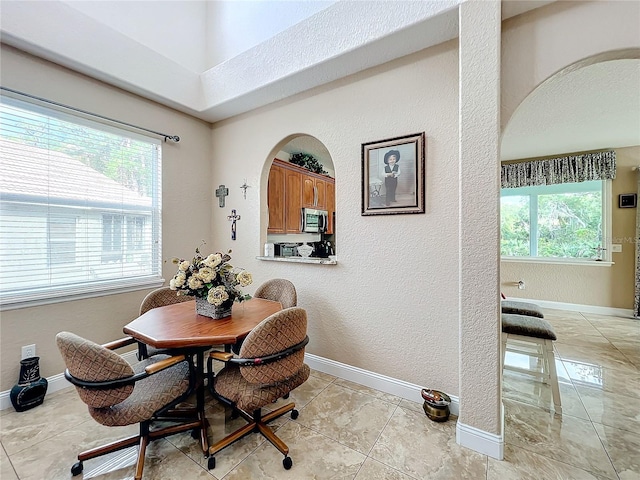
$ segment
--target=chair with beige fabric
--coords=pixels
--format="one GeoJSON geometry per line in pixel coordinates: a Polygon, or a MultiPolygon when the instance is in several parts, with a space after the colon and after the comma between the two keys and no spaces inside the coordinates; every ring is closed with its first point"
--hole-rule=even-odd
{"type": "Polygon", "coordinates": [[[233,412],[243,417],[249,423],[211,446],[209,452],[208,469],[216,468],[214,454],[252,432],[261,432],[284,456],[283,465],[286,470],[290,469],[293,463],[288,455],[289,451],[287,446],[272,430],[267,423],[289,412],[294,420],[299,415],[294,403],[290,403],[264,415],[261,409],[289,393],[308,379],[310,370],[304,362],[305,347],[309,340],[307,334],[307,317],[305,309],[292,307],[275,313],[264,320],[249,333],[241,348],[239,357],[234,357],[233,353],[217,351],[210,352],[211,358],[225,362],[225,366],[214,378],[214,393],[220,400],[233,408],[233,412]]]}
{"type": "Polygon", "coordinates": [[[66,365],[65,378],[74,385],[82,401],[88,405],[89,414],[100,424],[107,426],[121,426],[139,424],[139,434],[79,453],[77,463],[70,469],[73,476],[83,472],[83,462],[94,458],[139,444],[139,449],[134,479],[141,480],[146,448],[149,442],[177,433],[192,430],[192,436],[206,428],[205,419],[199,417],[196,408],[176,408],[177,404],[185,400],[194,389],[194,367],[192,361],[184,356],[168,357],[159,355],[132,365],[112,350],[136,343],[131,336],[102,346],[69,332],[59,332],[56,337],[57,345],[66,365]],[[171,423],[157,426],[158,421],[171,423]]]}
{"type": "MultiPolygon", "coordinates": [[[[173,304],[189,301],[193,301],[193,297],[182,295],[178,296],[176,291],[172,290],[168,287],[160,287],[148,293],[143,300],[140,306],[139,315],[142,315],[152,309],[173,304]]],[[[139,343],[138,346],[138,359],[146,358],[150,356],[164,353],[170,354],[175,353],[167,350],[162,350],[139,343]]]]}
{"type": "Polygon", "coordinates": [[[297,306],[297,293],[295,287],[291,281],[284,279],[271,279],[259,286],[255,292],[254,297],[266,299],[280,302],[283,308],[288,308],[297,306]]]}
{"type": "MultiPolygon", "coordinates": [[[[260,298],[280,302],[283,309],[297,306],[297,293],[294,285],[290,280],[276,278],[266,281],[257,288],[254,294],[254,298],[260,298]]],[[[234,353],[238,354],[242,344],[242,340],[233,346],[232,349],[234,353]]]]}

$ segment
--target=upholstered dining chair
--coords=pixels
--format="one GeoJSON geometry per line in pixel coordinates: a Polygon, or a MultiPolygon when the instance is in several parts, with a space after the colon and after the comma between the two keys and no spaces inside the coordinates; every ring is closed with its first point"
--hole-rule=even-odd
{"type": "Polygon", "coordinates": [[[284,456],[283,465],[286,470],[290,469],[293,463],[287,446],[274,432],[267,423],[289,412],[294,420],[299,415],[294,403],[289,403],[264,415],[262,409],[290,392],[308,379],[311,370],[304,362],[305,347],[309,340],[307,334],[307,315],[305,309],[294,307],[276,312],[264,320],[253,329],[245,339],[238,358],[229,352],[215,351],[210,353],[211,358],[225,362],[225,366],[214,378],[214,393],[220,400],[233,408],[233,413],[241,416],[249,423],[211,446],[209,452],[208,469],[215,468],[215,454],[229,445],[252,432],[258,432],[265,436],[284,456]]]}
{"type": "Polygon", "coordinates": [[[129,337],[104,345],[100,345],[69,332],[59,332],[56,337],[57,345],[66,365],[65,378],[74,385],[82,401],[88,405],[89,413],[97,423],[107,426],[121,426],[139,424],[139,434],[79,453],[78,462],[71,467],[72,476],[79,475],[83,470],[84,461],[139,444],[139,449],[134,479],[141,480],[146,448],[149,442],[177,433],[192,430],[192,436],[206,427],[204,418],[199,419],[196,408],[175,408],[178,404],[186,399],[195,388],[192,361],[184,356],[169,357],[159,355],[131,365],[113,350],[125,346],[134,344],[135,340],[129,337]],[[170,422],[158,426],[157,421],[170,422]]]}
{"type": "Polygon", "coordinates": [[[277,278],[269,280],[260,285],[254,293],[254,297],[266,299],[280,302],[283,308],[288,308],[297,306],[297,293],[295,287],[291,281],[277,278]]]}
{"type": "MultiPolygon", "coordinates": [[[[140,304],[139,315],[142,315],[152,309],[160,307],[193,300],[193,297],[183,295],[178,296],[176,291],[172,290],[167,286],[156,289],[148,293],[140,304]]],[[[172,354],[173,352],[166,350],[162,350],[140,343],[138,345],[138,358],[141,359],[146,358],[153,355],[166,353],[167,354],[172,354]]]]}
{"type": "MultiPolygon", "coordinates": [[[[266,281],[257,288],[253,296],[259,298],[280,302],[283,308],[288,308],[297,306],[297,293],[294,285],[290,280],[277,278],[266,281]]],[[[242,344],[242,340],[232,347],[233,352],[238,354],[242,344]]]]}

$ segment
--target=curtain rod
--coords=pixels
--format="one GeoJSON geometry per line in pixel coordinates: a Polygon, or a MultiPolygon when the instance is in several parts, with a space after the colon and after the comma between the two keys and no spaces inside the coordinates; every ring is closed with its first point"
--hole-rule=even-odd
{"type": "Polygon", "coordinates": [[[155,131],[149,129],[111,118],[77,108],[40,97],[22,92],[2,86],[0,86],[0,89],[19,95],[23,96],[70,110],[119,124],[154,134],[164,138],[164,141],[170,140],[176,143],[180,142],[180,137],[177,135],[171,135],[155,131]]]}

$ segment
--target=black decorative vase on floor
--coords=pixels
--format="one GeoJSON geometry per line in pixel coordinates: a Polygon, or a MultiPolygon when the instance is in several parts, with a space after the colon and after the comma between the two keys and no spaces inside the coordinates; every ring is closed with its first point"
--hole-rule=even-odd
{"type": "Polygon", "coordinates": [[[19,412],[25,411],[42,404],[48,387],[48,382],[45,378],[41,378],[39,372],[39,357],[30,357],[20,361],[20,372],[18,384],[14,385],[10,392],[10,399],[15,410],[19,412]]]}

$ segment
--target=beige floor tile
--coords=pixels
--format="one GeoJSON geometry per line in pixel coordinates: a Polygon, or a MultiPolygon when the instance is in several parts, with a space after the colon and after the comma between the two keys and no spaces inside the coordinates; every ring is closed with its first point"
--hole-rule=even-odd
{"type": "Polygon", "coordinates": [[[613,427],[623,430],[635,432],[640,431],[640,399],[636,397],[631,397],[619,394],[604,391],[596,388],[582,387],[577,387],[577,390],[590,417],[591,421],[613,427]]]}
{"type": "Polygon", "coordinates": [[[640,434],[636,432],[631,432],[617,429],[599,424],[594,424],[597,432],[621,480],[636,480],[640,479],[640,434]]]}
{"type": "MultiPolygon", "coordinates": [[[[520,402],[539,407],[549,411],[553,410],[554,403],[552,395],[551,386],[529,376],[507,371],[503,373],[503,398],[520,402]]],[[[563,414],[589,420],[589,417],[575,388],[571,383],[559,382],[560,394],[563,414]]]]}
{"type": "Polygon", "coordinates": [[[414,480],[414,477],[409,476],[382,463],[370,458],[367,458],[356,476],[354,480],[414,480]]]}
{"type": "Polygon", "coordinates": [[[616,349],[617,349],[625,356],[630,363],[634,365],[640,370],[640,340],[617,340],[615,339],[611,342],[616,349]]]}
{"type": "Polygon", "coordinates": [[[347,380],[341,379],[336,379],[334,384],[362,393],[373,396],[380,399],[393,404],[398,405],[402,399],[394,395],[379,391],[372,388],[355,383],[347,380]]]}
{"type": "Polygon", "coordinates": [[[640,376],[637,372],[631,371],[614,369],[597,365],[567,361],[562,362],[566,370],[574,385],[598,388],[608,392],[640,398],[640,376]]]}
{"type": "Polygon", "coordinates": [[[74,388],[69,388],[46,397],[43,404],[23,412],[10,411],[0,418],[0,438],[9,456],[34,444],[50,438],[64,430],[90,420],[93,421],[89,415],[86,406],[79,398],[74,388]]]}
{"type": "Polygon", "coordinates": [[[586,471],[562,462],[507,444],[505,445],[504,460],[499,461],[489,457],[488,464],[487,480],[529,480],[552,479],[591,480],[598,480],[598,477],[586,471]]]}
{"type": "Polygon", "coordinates": [[[332,375],[312,369],[311,370],[310,375],[314,377],[318,377],[328,382],[329,383],[337,379],[338,378],[332,375]]]}
{"type": "Polygon", "coordinates": [[[297,421],[303,425],[340,442],[346,446],[365,454],[370,451],[383,428],[397,407],[393,404],[370,395],[337,385],[331,384],[300,411],[300,416],[297,421]]]}
{"type": "Polygon", "coordinates": [[[545,456],[558,461],[564,462],[602,477],[612,479],[617,478],[610,460],[597,436],[591,422],[567,415],[554,415],[532,406],[504,399],[505,413],[505,443],[545,456]]]}
{"type": "Polygon", "coordinates": [[[5,480],[19,480],[14,470],[10,460],[3,447],[0,444],[0,479],[5,480]]]}
{"type": "MultiPolygon", "coordinates": [[[[290,471],[285,471],[282,462],[284,457],[275,447],[268,442],[262,445],[244,461],[236,467],[226,476],[223,480],[247,480],[251,479],[270,480],[277,480],[289,478],[297,480],[318,479],[353,479],[360,468],[366,457],[360,453],[315,431],[301,425],[295,421],[291,421],[278,431],[278,435],[290,448],[289,456],[294,463],[290,471]]],[[[218,476],[218,466],[211,472],[218,476]]]]}
{"type": "Polygon", "coordinates": [[[455,421],[451,419],[446,422],[439,423],[429,420],[424,414],[408,409],[398,408],[380,436],[370,454],[372,458],[405,474],[417,479],[447,480],[452,479],[484,479],[486,475],[487,457],[456,444],[455,421]]]}
{"type": "Polygon", "coordinates": [[[631,364],[628,359],[617,349],[612,345],[609,347],[593,347],[586,349],[579,346],[557,343],[555,347],[563,361],[568,361],[598,365],[614,369],[640,373],[639,368],[631,364]]]}

